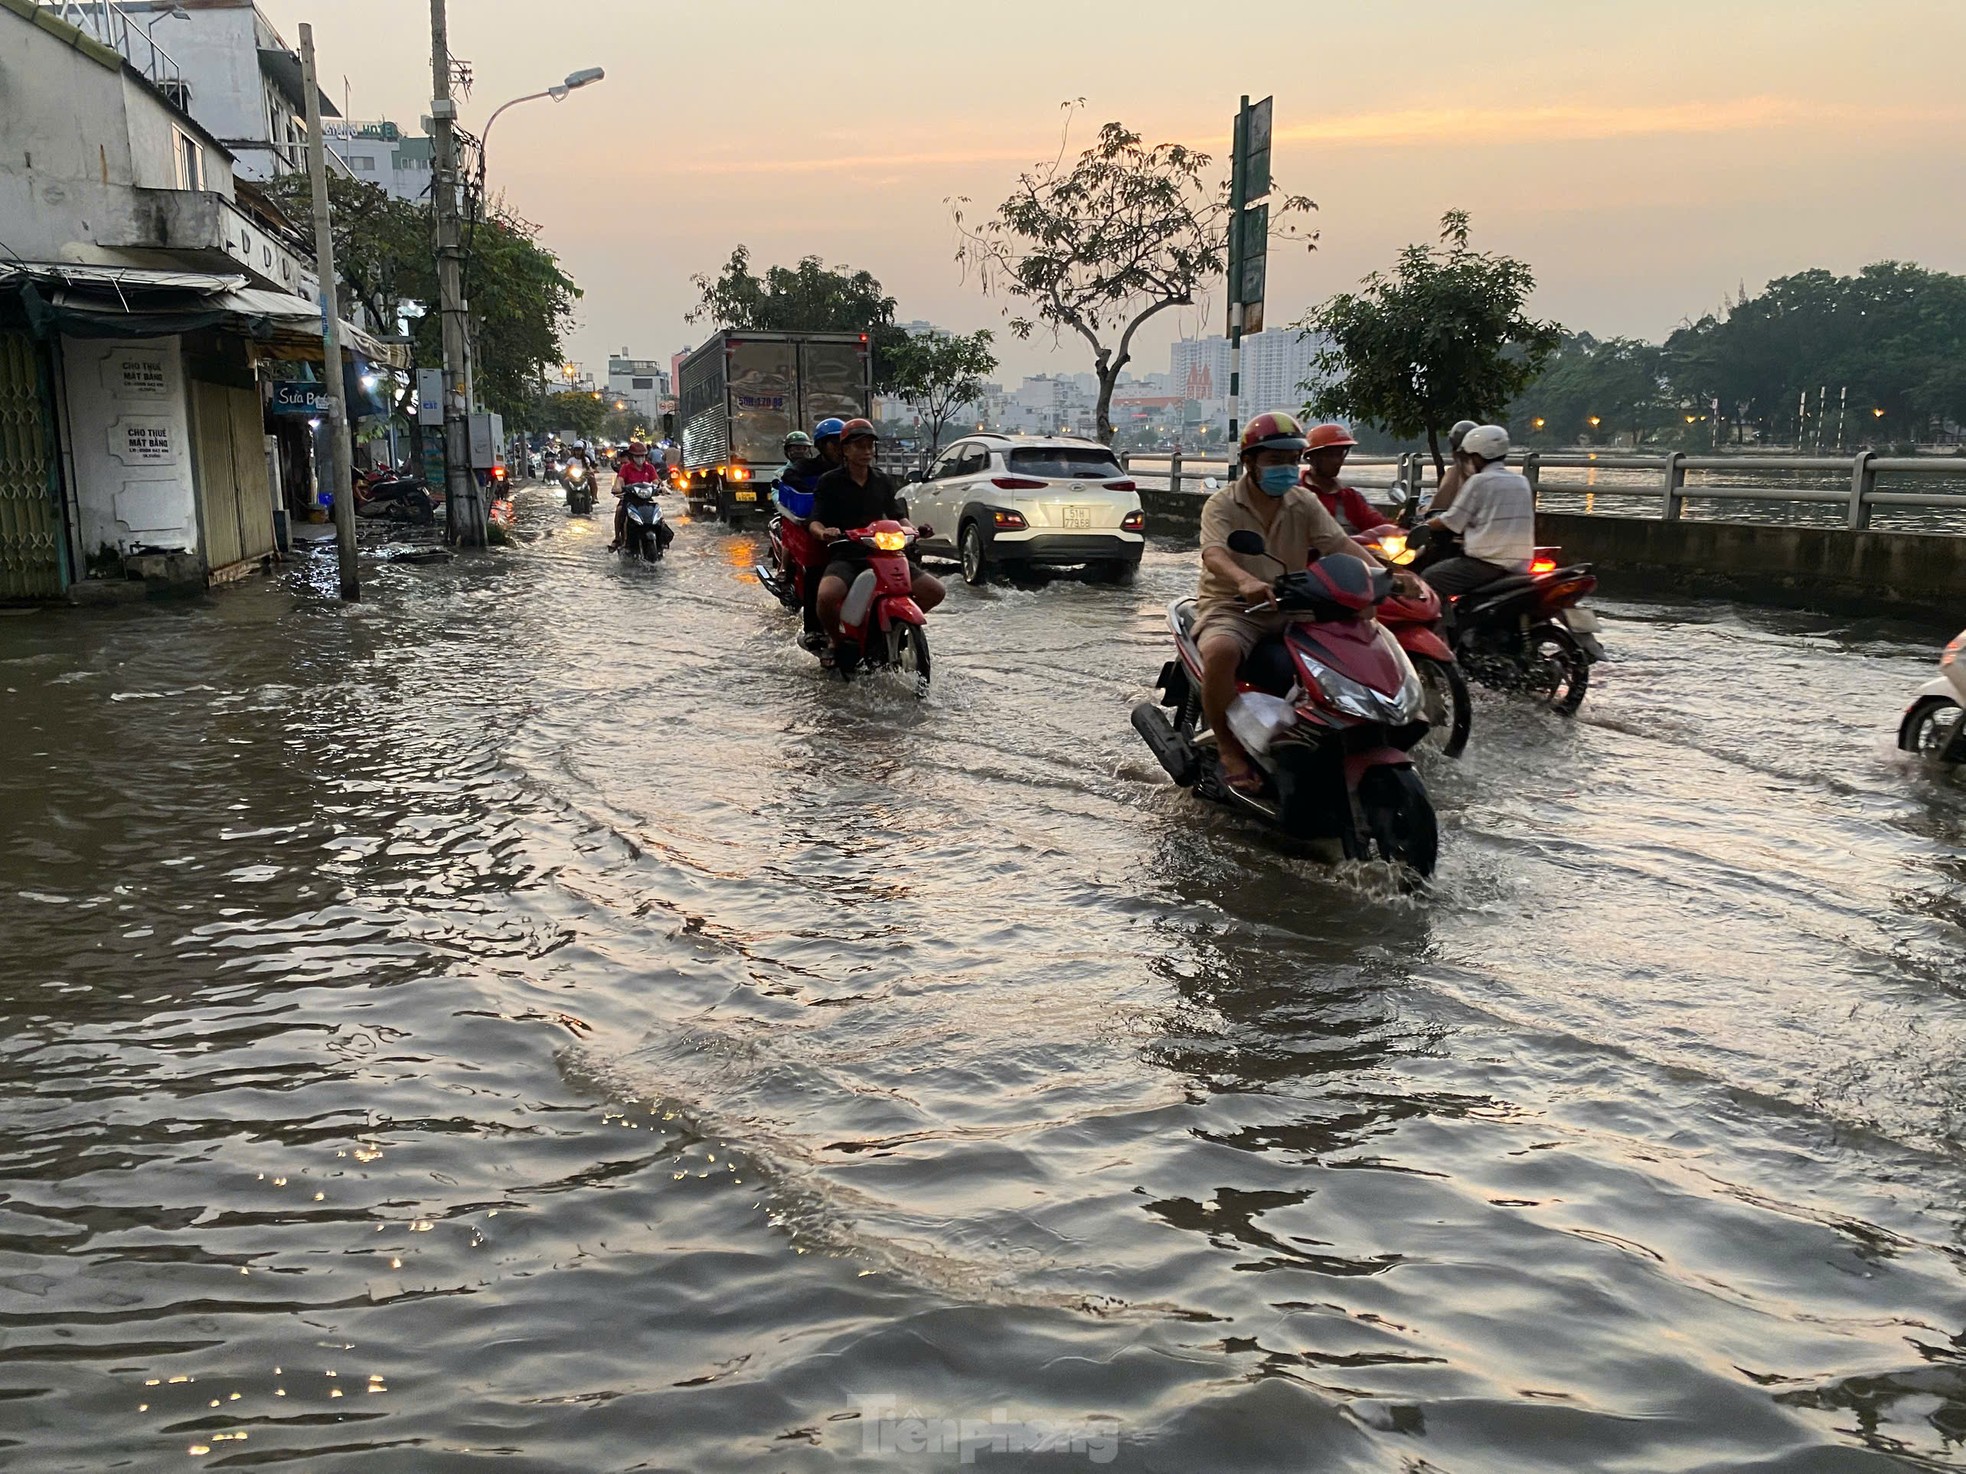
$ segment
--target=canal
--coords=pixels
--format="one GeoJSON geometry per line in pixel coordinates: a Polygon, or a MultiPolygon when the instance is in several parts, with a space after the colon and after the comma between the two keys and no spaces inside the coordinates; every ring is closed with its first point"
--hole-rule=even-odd
{"type": "Polygon", "coordinates": [[[1937,648],[1929,632],[1711,605],[1606,605],[1608,663],[1575,724],[1480,695],[1469,756],[1427,771],[1445,826],[1438,885],[1411,899],[1371,871],[1332,874],[1170,788],[1126,721],[1163,656],[1162,605],[1193,584],[1193,552],[1154,549],[1136,587],[962,588],[933,617],[934,695],[826,682],[748,574],[752,540],[689,526],[659,569],[614,568],[591,526],[526,493],[520,547],[448,567],[374,563],[359,607],[335,602],[331,555],[198,604],[0,617],[0,998],[0,1467],[39,1471],[288,1465],[314,1470],[777,1470],[957,1467],[1386,1471],[1965,1469],[1966,790],[1900,762],[1890,731],[1937,648]]]}

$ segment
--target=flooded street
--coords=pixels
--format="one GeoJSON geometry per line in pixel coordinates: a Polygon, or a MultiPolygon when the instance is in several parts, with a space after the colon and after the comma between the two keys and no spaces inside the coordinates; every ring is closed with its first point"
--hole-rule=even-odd
{"type": "Polygon", "coordinates": [[[1444,825],[1439,882],[1414,900],[1369,870],[1334,875],[1170,786],[1126,720],[1165,656],[1163,604],[1194,585],[1193,551],[1151,550],[1136,587],[953,588],[932,621],[934,695],[827,681],[749,572],[763,540],[686,525],[660,568],[612,567],[605,520],[570,523],[543,492],[523,495],[523,546],[448,566],[371,565],[361,606],[337,603],[331,553],[197,604],[0,617],[0,939],[0,1469],[701,1470],[1009,1468],[1195,1471],[1965,1470],[1966,788],[1911,769],[1891,747],[1897,715],[1945,636],[1715,605],[1605,604],[1607,662],[1575,724],[1480,693],[1468,757],[1426,769],[1444,825]]]}

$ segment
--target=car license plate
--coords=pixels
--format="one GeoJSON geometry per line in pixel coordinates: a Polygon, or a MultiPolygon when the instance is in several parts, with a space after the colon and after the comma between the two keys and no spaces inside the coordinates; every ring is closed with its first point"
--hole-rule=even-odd
{"type": "Polygon", "coordinates": [[[1091,508],[1082,506],[1068,506],[1063,509],[1063,524],[1065,528],[1073,530],[1083,530],[1091,528],[1091,508]]]}
{"type": "Polygon", "coordinates": [[[757,492],[749,490],[734,492],[734,500],[741,502],[755,502],[757,499],[757,492]]]}
{"type": "Polygon", "coordinates": [[[1600,630],[1600,619],[1595,611],[1580,607],[1574,607],[1564,611],[1564,620],[1568,628],[1575,633],[1594,634],[1600,630]]]}

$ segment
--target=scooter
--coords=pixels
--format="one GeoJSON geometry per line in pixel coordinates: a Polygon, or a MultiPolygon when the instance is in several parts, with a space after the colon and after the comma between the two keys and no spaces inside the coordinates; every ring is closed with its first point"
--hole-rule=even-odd
{"type": "Polygon", "coordinates": [[[620,487],[619,493],[626,503],[621,553],[629,559],[652,563],[662,560],[669,539],[663,513],[657,501],[655,487],[647,482],[620,487]]]}
{"type": "MultiPolygon", "coordinates": [[[[1536,548],[1528,573],[1509,575],[1452,598],[1453,650],[1467,678],[1493,689],[1530,695],[1561,715],[1574,715],[1586,697],[1593,664],[1604,658],[1598,614],[1581,603],[1598,585],[1590,564],[1561,565],[1560,548],[1536,548]]],[[[1457,552],[1459,540],[1421,524],[1406,533],[1406,548],[1424,555],[1412,565],[1419,571],[1457,552]]]]}
{"type": "Polygon", "coordinates": [[[912,598],[913,572],[906,552],[920,534],[891,519],[883,519],[849,532],[827,546],[829,557],[864,552],[867,561],[850,586],[839,616],[841,636],[834,661],[843,679],[850,680],[856,669],[894,669],[912,681],[917,698],[926,698],[930,689],[931,661],[925,626],[925,614],[912,598]]]}
{"type": "Polygon", "coordinates": [[[591,474],[583,461],[576,459],[566,463],[561,473],[561,480],[567,508],[572,515],[590,515],[594,510],[596,497],[591,474]]]}
{"type": "MultiPolygon", "coordinates": [[[[1271,607],[1301,617],[1282,637],[1259,645],[1238,675],[1238,693],[1226,719],[1264,780],[1260,792],[1245,793],[1225,781],[1215,760],[1217,736],[1205,727],[1201,706],[1202,658],[1193,634],[1198,611],[1192,598],[1170,605],[1168,617],[1178,656],[1160,671],[1158,702],[1142,702],[1132,711],[1132,724],[1176,783],[1210,800],[1253,814],[1294,838],[1336,841],[1347,859],[1381,858],[1426,877],[1436,869],[1439,828],[1429,796],[1409,753],[1429,732],[1422,681],[1392,633],[1373,617],[1392,590],[1391,574],[1350,555],[1332,555],[1301,572],[1286,571],[1273,585],[1271,607]]],[[[1259,534],[1239,529],[1228,538],[1230,549],[1245,556],[1268,556],[1259,534]]]]}
{"type": "Polygon", "coordinates": [[[1921,686],[1902,717],[1898,740],[1899,748],[1928,759],[1954,765],[1966,763],[1966,633],[1962,633],[1945,646],[1940,659],[1941,676],[1921,686]]]}

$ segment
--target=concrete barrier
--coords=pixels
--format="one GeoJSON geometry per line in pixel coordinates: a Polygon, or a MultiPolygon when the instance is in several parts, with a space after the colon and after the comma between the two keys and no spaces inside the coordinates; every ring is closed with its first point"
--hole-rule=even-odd
{"type": "MultiPolygon", "coordinates": [[[[1606,593],[1686,593],[1840,612],[1926,616],[1955,627],[1966,619],[1966,536],[1787,526],[1701,520],[1664,520],[1543,511],[1538,514],[1538,541],[1562,547],[1567,560],[1593,563],[1606,593]]],[[[1169,536],[1194,535],[1204,494],[1141,488],[1151,532],[1169,536]]]]}

